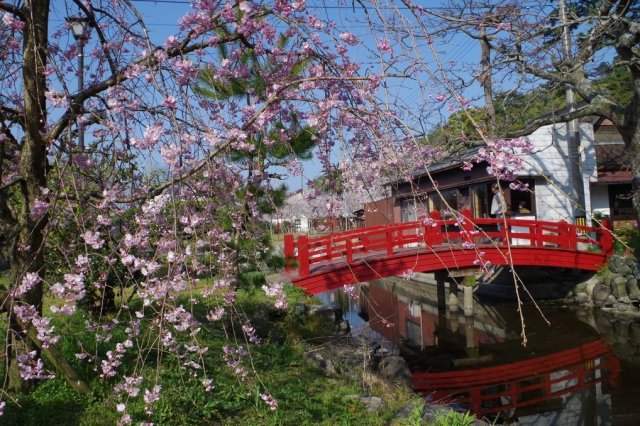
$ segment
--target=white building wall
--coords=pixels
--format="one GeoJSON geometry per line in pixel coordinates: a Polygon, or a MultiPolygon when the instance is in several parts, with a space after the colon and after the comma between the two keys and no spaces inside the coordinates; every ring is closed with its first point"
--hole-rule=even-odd
{"type": "MultiPolygon", "coordinates": [[[[570,222],[574,221],[575,212],[571,201],[572,187],[571,166],[569,154],[567,135],[567,129],[565,124],[559,124],[541,127],[528,137],[535,147],[533,152],[523,156],[525,169],[518,174],[523,177],[530,176],[541,176],[535,181],[536,209],[537,219],[552,221],[566,220],[570,222]]],[[[583,182],[585,190],[585,211],[591,212],[590,182],[596,182],[597,178],[593,128],[589,123],[582,123],[580,127],[583,182]]]]}

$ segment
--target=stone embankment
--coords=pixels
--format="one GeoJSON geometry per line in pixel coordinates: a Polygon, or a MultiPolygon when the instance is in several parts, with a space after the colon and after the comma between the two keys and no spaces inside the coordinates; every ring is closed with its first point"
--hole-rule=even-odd
{"type": "Polygon", "coordinates": [[[315,347],[306,354],[306,360],[327,374],[339,374],[347,376],[357,381],[361,381],[364,374],[374,375],[390,384],[403,386],[410,390],[412,389],[411,373],[404,359],[375,339],[360,335],[356,336],[351,335],[349,322],[343,319],[341,310],[337,308],[320,307],[311,309],[308,314],[333,324],[334,335],[315,347]]]}
{"type": "Polygon", "coordinates": [[[636,259],[616,255],[610,259],[606,268],[586,281],[578,283],[569,295],[567,299],[584,306],[590,306],[628,312],[638,312],[640,304],[640,289],[638,285],[640,276],[640,268],[636,259]]]}
{"type": "MultiPolygon", "coordinates": [[[[313,347],[305,356],[306,362],[323,371],[327,376],[338,375],[346,376],[357,382],[363,383],[370,388],[382,386],[393,387],[402,387],[411,392],[413,388],[410,370],[404,358],[397,353],[397,349],[377,339],[362,335],[352,335],[349,323],[342,318],[342,312],[339,308],[323,307],[314,307],[308,310],[307,315],[320,319],[333,326],[334,334],[313,347]]],[[[449,407],[428,403],[418,405],[414,402],[407,405],[397,412],[396,417],[400,424],[405,424],[408,418],[413,418],[416,408],[420,409],[420,417],[429,424],[433,423],[438,413],[443,414],[453,409],[449,407]]],[[[366,396],[352,395],[347,398],[358,399],[370,412],[383,410],[385,406],[385,399],[374,396],[366,396]]],[[[486,422],[476,419],[474,425],[486,426],[486,422]]]]}

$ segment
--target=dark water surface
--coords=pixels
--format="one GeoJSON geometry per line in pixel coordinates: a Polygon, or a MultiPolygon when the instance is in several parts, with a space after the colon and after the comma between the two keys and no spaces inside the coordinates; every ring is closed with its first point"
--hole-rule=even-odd
{"type": "Polygon", "coordinates": [[[515,301],[500,302],[476,299],[473,319],[465,317],[462,311],[438,310],[435,285],[393,278],[372,282],[361,286],[359,296],[351,297],[339,291],[320,295],[324,302],[341,307],[352,326],[352,333],[369,335],[386,340],[389,346],[404,357],[411,367],[415,389],[431,401],[445,402],[462,410],[470,410],[480,417],[493,421],[537,425],[640,425],[640,318],[610,314],[602,311],[567,306],[557,302],[541,302],[541,309],[550,324],[545,321],[535,307],[529,304],[524,306],[523,313],[526,326],[527,346],[522,345],[521,322],[515,301]]]}

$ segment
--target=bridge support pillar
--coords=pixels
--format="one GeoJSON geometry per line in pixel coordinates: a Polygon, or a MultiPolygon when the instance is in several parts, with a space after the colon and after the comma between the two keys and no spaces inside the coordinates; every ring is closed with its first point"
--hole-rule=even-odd
{"type": "Polygon", "coordinates": [[[434,273],[437,287],[437,301],[438,311],[442,311],[446,310],[446,302],[445,289],[445,285],[448,275],[446,271],[437,271],[434,273]]]}
{"type": "Polygon", "coordinates": [[[449,275],[448,284],[449,282],[449,292],[447,301],[448,307],[450,312],[457,312],[459,308],[459,297],[458,299],[459,292],[460,278],[449,275]]]}
{"type": "Polygon", "coordinates": [[[448,303],[449,312],[454,313],[458,312],[459,306],[459,301],[458,297],[457,292],[452,292],[450,291],[447,303],[448,303]]]}
{"type": "Polygon", "coordinates": [[[472,320],[467,320],[465,323],[464,328],[465,342],[468,355],[473,355],[472,349],[476,348],[475,331],[474,324],[472,320]]]}
{"type": "Polygon", "coordinates": [[[464,315],[468,317],[472,317],[474,308],[473,293],[473,287],[466,284],[463,288],[463,303],[464,315]]]}

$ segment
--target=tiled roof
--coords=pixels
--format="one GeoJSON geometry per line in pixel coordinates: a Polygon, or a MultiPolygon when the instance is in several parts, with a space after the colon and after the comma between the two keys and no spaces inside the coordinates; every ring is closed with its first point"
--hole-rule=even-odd
{"type": "Polygon", "coordinates": [[[631,158],[630,154],[626,149],[624,144],[597,144],[595,147],[598,178],[598,182],[603,183],[626,183],[630,182],[632,178],[631,165],[631,158]]]}
{"type": "MultiPolygon", "coordinates": [[[[598,176],[598,181],[603,182],[616,182],[629,181],[631,178],[631,157],[624,144],[618,143],[609,143],[605,144],[596,144],[595,147],[598,176]]],[[[464,162],[475,158],[481,148],[479,146],[466,151],[450,155],[443,160],[426,166],[421,166],[414,169],[410,175],[415,179],[428,173],[434,173],[452,168],[461,166],[464,162]]],[[[403,179],[387,181],[386,185],[404,181],[403,179]]]]}
{"type": "MultiPolygon", "coordinates": [[[[427,174],[428,171],[431,174],[452,168],[461,166],[466,161],[468,161],[476,157],[481,147],[476,147],[469,150],[449,155],[444,160],[424,166],[424,165],[416,168],[412,171],[411,176],[414,179],[427,174]]],[[[395,180],[391,180],[385,183],[387,185],[404,181],[404,179],[399,179],[395,180]]]]}
{"type": "Polygon", "coordinates": [[[623,144],[598,144],[595,146],[596,156],[596,160],[598,172],[605,171],[620,171],[631,170],[631,156],[623,144]]]}

